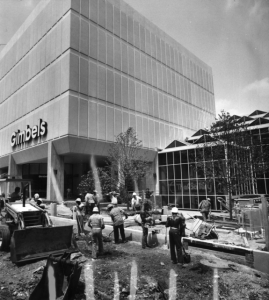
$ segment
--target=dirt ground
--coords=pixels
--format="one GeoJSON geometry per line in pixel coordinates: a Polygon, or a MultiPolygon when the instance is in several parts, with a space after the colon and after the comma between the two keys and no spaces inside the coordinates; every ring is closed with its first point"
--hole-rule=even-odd
{"type": "MultiPolygon", "coordinates": [[[[169,252],[166,246],[142,250],[140,243],[132,242],[116,245],[111,242],[104,243],[105,247],[105,255],[95,260],[91,259],[91,247],[88,247],[83,239],[76,242],[80,250],[80,256],[76,259],[83,267],[76,293],[76,300],[86,299],[85,293],[92,290],[94,294],[94,299],[113,299],[115,292],[119,294],[119,299],[188,299],[192,300],[201,299],[213,299],[213,269],[200,263],[203,258],[211,263],[222,262],[228,268],[224,269],[218,268],[218,281],[219,299],[236,300],[240,299],[269,300],[269,276],[244,266],[242,259],[233,255],[223,254],[217,254],[212,252],[193,249],[189,251],[191,255],[191,263],[184,269],[179,265],[173,265],[170,260],[169,252]],[[131,298],[130,293],[135,283],[136,273],[137,279],[136,298],[131,298]],[[169,288],[174,292],[174,297],[168,298],[169,288]],[[84,278],[91,276],[90,281],[84,278]],[[93,280],[93,286],[89,284],[93,280]]],[[[9,253],[0,252],[0,300],[27,299],[29,295],[41,277],[43,271],[34,271],[46,264],[45,260],[19,266],[14,265],[10,260],[9,253]]],[[[93,299],[90,295],[88,299],[93,299]]]]}

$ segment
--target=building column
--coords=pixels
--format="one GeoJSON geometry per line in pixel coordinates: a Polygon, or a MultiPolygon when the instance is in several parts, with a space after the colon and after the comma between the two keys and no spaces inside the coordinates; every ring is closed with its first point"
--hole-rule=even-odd
{"type": "MultiPolygon", "coordinates": [[[[17,165],[12,155],[10,153],[9,157],[8,166],[8,177],[11,178],[13,177],[17,179],[21,179],[22,177],[22,167],[21,165],[17,165]]],[[[5,191],[9,194],[14,192],[16,186],[19,186],[21,189],[20,183],[7,182],[7,191],[5,191]]]]}
{"type": "Polygon", "coordinates": [[[64,196],[64,158],[58,155],[52,141],[48,141],[48,152],[47,173],[47,199],[56,202],[60,203],[63,202],[64,196]]]}

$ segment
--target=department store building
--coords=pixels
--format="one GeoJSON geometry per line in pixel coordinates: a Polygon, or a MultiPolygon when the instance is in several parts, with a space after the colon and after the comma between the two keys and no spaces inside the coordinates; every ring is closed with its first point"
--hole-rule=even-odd
{"type": "MultiPolygon", "coordinates": [[[[43,0],[37,7],[5,47],[0,54],[0,174],[6,173],[11,176],[33,179],[33,192],[38,192],[41,197],[59,201],[66,198],[67,188],[76,197],[78,184],[81,176],[91,168],[102,165],[111,143],[115,140],[115,136],[132,126],[143,143],[142,151],[152,163],[152,171],[146,181],[145,185],[159,194],[157,150],[166,148],[173,140],[183,140],[197,131],[210,125],[215,118],[215,105],[212,69],[184,47],[137,12],[123,1],[115,0],[43,0]]],[[[12,192],[11,187],[5,192],[12,192]]]]}

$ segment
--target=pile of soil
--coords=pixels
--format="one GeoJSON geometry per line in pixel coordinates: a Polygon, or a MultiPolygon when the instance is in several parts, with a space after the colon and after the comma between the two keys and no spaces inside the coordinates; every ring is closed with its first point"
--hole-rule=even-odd
{"type": "MultiPolygon", "coordinates": [[[[226,254],[210,254],[211,251],[191,250],[191,263],[184,269],[179,265],[173,265],[170,260],[170,255],[166,246],[142,250],[140,243],[132,242],[116,245],[111,242],[105,243],[105,255],[95,260],[91,259],[91,248],[81,239],[78,243],[81,253],[76,259],[83,267],[76,293],[76,300],[86,299],[86,290],[92,289],[95,299],[112,299],[115,292],[119,293],[121,299],[130,299],[131,282],[131,273],[134,280],[135,268],[137,268],[137,278],[136,299],[168,299],[169,287],[174,291],[177,299],[213,299],[213,269],[200,263],[201,259],[215,260],[217,255],[229,265],[229,269],[218,269],[219,281],[218,287],[220,299],[235,300],[242,299],[269,300],[269,276],[263,273],[258,272],[243,265],[232,255],[226,254]],[[93,271],[93,286],[86,280],[89,268],[93,271]]],[[[27,298],[39,280],[42,274],[42,267],[46,264],[45,260],[16,267],[10,260],[9,254],[0,251],[0,300],[23,300],[27,298]]]]}

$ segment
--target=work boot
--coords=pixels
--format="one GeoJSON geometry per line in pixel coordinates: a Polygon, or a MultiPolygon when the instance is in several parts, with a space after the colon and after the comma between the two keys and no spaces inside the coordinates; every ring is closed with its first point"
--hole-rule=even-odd
{"type": "Polygon", "coordinates": [[[176,261],[172,261],[173,264],[177,264],[177,262],[176,261]]]}
{"type": "Polygon", "coordinates": [[[147,244],[146,245],[147,248],[151,248],[153,247],[147,244]]]}

